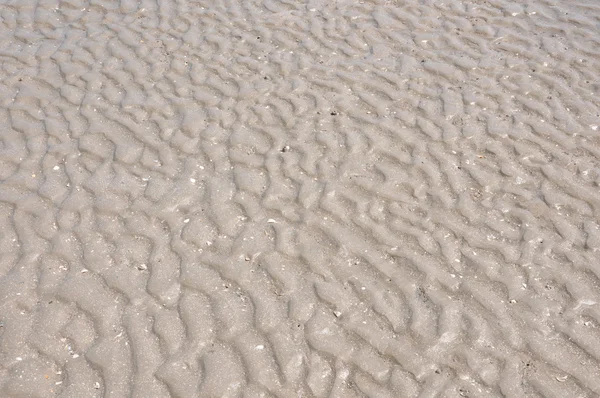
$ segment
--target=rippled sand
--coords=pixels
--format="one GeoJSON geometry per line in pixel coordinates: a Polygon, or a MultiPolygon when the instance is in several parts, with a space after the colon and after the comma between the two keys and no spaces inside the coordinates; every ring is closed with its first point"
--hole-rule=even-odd
{"type": "Polygon", "coordinates": [[[600,393],[600,5],[596,0],[452,0],[340,1],[248,0],[68,1],[0,0],[0,397],[597,397],[600,393]]]}

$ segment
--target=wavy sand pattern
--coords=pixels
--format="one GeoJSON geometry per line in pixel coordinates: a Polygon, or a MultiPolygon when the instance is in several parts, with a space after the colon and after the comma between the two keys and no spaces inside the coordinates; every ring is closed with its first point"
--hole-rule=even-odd
{"type": "Polygon", "coordinates": [[[193,0],[1,0],[0,5],[0,397],[594,397],[600,395],[600,5],[596,0],[403,0],[389,1],[193,0]]]}

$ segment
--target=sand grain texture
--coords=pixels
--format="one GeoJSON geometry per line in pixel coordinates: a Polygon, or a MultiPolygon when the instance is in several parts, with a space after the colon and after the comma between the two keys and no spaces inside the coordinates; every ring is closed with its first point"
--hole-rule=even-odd
{"type": "Polygon", "coordinates": [[[68,1],[0,0],[0,397],[595,397],[600,395],[600,33],[600,4],[596,1],[413,0],[333,1],[250,0],[68,1]]]}

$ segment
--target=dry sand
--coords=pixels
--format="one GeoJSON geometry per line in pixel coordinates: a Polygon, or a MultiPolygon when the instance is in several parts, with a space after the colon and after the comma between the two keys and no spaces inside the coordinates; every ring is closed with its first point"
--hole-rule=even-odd
{"type": "Polygon", "coordinates": [[[600,397],[600,3],[596,0],[398,0],[394,1],[192,0],[1,0],[0,5],[0,397],[600,397]]]}

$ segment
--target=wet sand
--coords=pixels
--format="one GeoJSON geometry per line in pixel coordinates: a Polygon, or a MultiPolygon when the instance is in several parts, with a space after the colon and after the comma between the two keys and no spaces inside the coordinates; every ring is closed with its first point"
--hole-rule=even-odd
{"type": "Polygon", "coordinates": [[[600,2],[589,0],[301,1],[281,0],[1,1],[0,9],[0,397],[598,397],[600,391],[600,2]]]}

